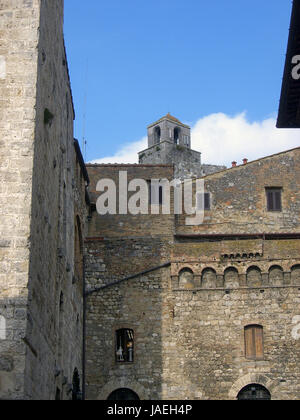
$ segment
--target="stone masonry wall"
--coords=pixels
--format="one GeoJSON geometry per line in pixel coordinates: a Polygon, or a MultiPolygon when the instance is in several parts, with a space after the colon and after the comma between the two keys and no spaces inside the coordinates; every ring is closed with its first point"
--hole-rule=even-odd
{"type": "Polygon", "coordinates": [[[139,160],[140,164],[170,164],[174,165],[174,177],[178,179],[197,178],[202,176],[201,153],[193,150],[183,145],[176,145],[168,141],[164,141],[147,149],[139,153],[139,160]]]}
{"type": "MultiPolygon", "coordinates": [[[[92,219],[89,224],[89,238],[98,237],[106,238],[149,237],[160,236],[164,235],[169,236],[173,234],[174,226],[174,219],[172,215],[156,215],[152,214],[146,215],[141,214],[137,215],[128,214],[124,215],[121,214],[100,216],[95,209],[92,219]]],[[[101,193],[96,191],[97,182],[101,179],[112,179],[117,187],[117,213],[119,213],[119,172],[127,172],[128,183],[134,179],[142,179],[146,181],[153,179],[164,179],[173,180],[173,176],[174,170],[172,165],[87,165],[87,168],[91,182],[89,190],[94,205],[101,193]]],[[[128,193],[129,200],[133,193],[128,193]]],[[[149,213],[152,212],[149,205],[149,213]]]]}
{"type": "Polygon", "coordinates": [[[76,160],[73,138],[73,106],[63,38],[63,0],[5,0],[0,3],[0,146],[1,153],[0,184],[1,239],[0,247],[0,399],[53,399],[57,396],[69,400],[72,396],[72,380],[75,369],[82,372],[82,278],[75,279],[75,221],[81,224],[81,253],[83,257],[83,241],[87,210],[85,202],[85,179],[76,176],[81,167],[76,160]]]}
{"type": "Polygon", "coordinates": [[[22,398],[24,390],[24,375],[26,346],[22,339],[25,335],[26,322],[27,289],[29,265],[29,246],[33,156],[33,143],[35,126],[36,82],[37,78],[38,32],[40,17],[39,0],[5,0],[0,2],[0,163],[0,216],[0,314],[4,328],[0,337],[0,398],[22,398]]]}
{"type": "MultiPolygon", "coordinates": [[[[201,286],[201,273],[213,264],[206,256],[202,257],[204,245],[186,244],[177,244],[177,250],[185,262],[178,263],[174,254],[171,269],[165,268],[96,292],[88,297],[87,376],[87,399],[107,399],[112,392],[120,388],[130,388],[142,399],[176,400],[219,399],[235,399],[244,386],[255,383],[265,386],[271,394],[272,399],[300,399],[300,389],[298,380],[300,349],[299,334],[300,268],[290,282],[273,283],[263,274],[261,284],[251,285],[244,282],[246,270],[239,270],[240,283],[224,283],[227,264],[218,259],[218,284],[201,286]],[[261,360],[246,359],[244,327],[254,324],[262,325],[264,333],[264,354],[261,360]],[[116,349],[115,334],[119,328],[131,328],[134,332],[134,363],[121,363],[116,361],[115,353],[116,349]],[[179,288],[176,278],[184,266],[195,270],[195,284],[179,288]],[[195,256],[191,257],[191,248],[195,256]]],[[[287,263],[287,253],[280,256],[284,261],[285,278],[291,279],[291,266],[300,262],[299,256],[287,263]]],[[[279,255],[273,252],[279,245],[270,243],[268,247],[268,255],[273,251],[268,265],[279,264],[279,255]]],[[[256,262],[264,274],[267,270],[263,262],[256,262]]],[[[254,261],[245,261],[244,266],[253,266],[254,261]]],[[[209,248],[217,250],[212,243],[209,248]]],[[[299,240],[296,246],[299,255],[299,240]]]]}
{"type": "Polygon", "coordinates": [[[84,200],[85,182],[75,153],[73,135],[73,124],[74,114],[63,35],[63,0],[42,0],[41,5],[41,12],[37,88],[37,109],[34,150],[33,195],[31,214],[31,228],[28,321],[26,336],[27,347],[25,397],[31,399],[72,399],[72,383],[74,371],[82,372],[82,348],[83,294],[82,273],[75,272],[76,266],[81,266],[75,260],[76,249],[79,258],[82,251],[86,216],[86,205],[84,200]]]}
{"type": "Polygon", "coordinates": [[[211,209],[205,212],[204,222],[200,225],[187,228],[185,224],[185,214],[177,218],[176,229],[177,233],[229,234],[234,233],[274,233],[299,232],[300,212],[299,180],[300,176],[300,148],[292,150],[251,162],[247,164],[211,175],[204,178],[205,191],[210,193],[211,209]],[[267,211],[266,187],[282,187],[282,212],[267,211]]]}
{"type": "Polygon", "coordinates": [[[299,399],[300,315],[299,309],[300,277],[299,202],[298,191],[299,149],[287,152],[207,177],[205,186],[211,194],[212,210],[206,213],[203,226],[187,227],[181,217],[176,217],[176,231],[172,238],[165,236],[169,225],[156,240],[161,242],[161,253],[147,254],[147,243],[139,238],[109,236],[109,225],[105,225],[105,238],[90,238],[86,243],[89,292],[87,300],[87,399],[107,399],[112,392],[120,388],[130,388],[142,399],[211,399],[235,399],[244,387],[251,384],[260,384],[268,389],[273,399],[299,399]],[[134,363],[116,362],[116,331],[122,328],[132,329],[134,333],[134,363]],[[246,358],[245,330],[250,324],[263,327],[263,358],[246,358]],[[265,187],[282,187],[283,211],[275,214],[266,214],[265,187]],[[127,276],[139,273],[142,267],[154,269],[150,272],[115,284],[110,284],[127,276]],[[170,261],[170,267],[155,268],[154,261],[170,261]],[[279,237],[270,236],[277,232],[279,237]],[[93,289],[106,286],[98,291],[93,289]]]}

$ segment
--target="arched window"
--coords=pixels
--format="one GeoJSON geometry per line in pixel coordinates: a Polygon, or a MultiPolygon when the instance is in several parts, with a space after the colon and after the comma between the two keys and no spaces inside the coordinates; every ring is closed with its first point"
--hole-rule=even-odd
{"type": "Polygon", "coordinates": [[[227,288],[234,288],[239,287],[239,276],[238,271],[236,268],[232,267],[225,269],[224,278],[224,287],[227,288]]]}
{"type": "Polygon", "coordinates": [[[299,285],[300,283],[300,265],[295,265],[291,270],[291,276],[292,284],[295,285],[299,285]]]}
{"type": "Polygon", "coordinates": [[[211,268],[207,268],[203,270],[202,275],[202,288],[206,288],[208,289],[212,288],[216,288],[217,282],[216,271],[211,268]]]}
{"type": "Polygon", "coordinates": [[[269,391],[264,387],[262,385],[254,384],[250,384],[242,389],[239,393],[237,399],[240,400],[271,400],[271,395],[269,391]]]}
{"type": "Polygon", "coordinates": [[[107,400],[123,401],[134,400],[140,400],[139,396],[133,391],[129,389],[125,388],[121,388],[116,390],[110,394],[107,400]]]}
{"type": "Polygon", "coordinates": [[[160,143],[161,139],[161,129],[158,125],[156,128],[155,126],[154,135],[154,140],[155,144],[156,144],[160,143]]]}
{"type": "Polygon", "coordinates": [[[175,144],[179,144],[180,130],[180,128],[176,127],[174,130],[174,142],[175,144]]]}
{"type": "Polygon", "coordinates": [[[256,360],[261,360],[264,358],[263,333],[263,327],[259,325],[250,325],[245,327],[244,331],[245,341],[245,357],[249,359],[256,360]]]}
{"type": "Polygon", "coordinates": [[[250,267],[247,271],[247,285],[250,287],[260,287],[262,284],[262,278],[261,271],[258,267],[254,266],[252,267],[250,267]]]}
{"type": "Polygon", "coordinates": [[[269,273],[269,284],[275,286],[279,286],[283,285],[283,279],[284,275],[283,270],[280,266],[274,266],[270,268],[269,273]]]}
{"type": "Polygon", "coordinates": [[[179,274],[179,288],[185,289],[189,289],[194,287],[194,274],[192,270],[188,268],[185,268],[181,270],[179,274]]]}
{"type": "Polygon", "coordinates": [[[133,363],[134,359],[134,331],[131,329],[120,329],[116,331],[116,361],[119,363],[133,363]]]}

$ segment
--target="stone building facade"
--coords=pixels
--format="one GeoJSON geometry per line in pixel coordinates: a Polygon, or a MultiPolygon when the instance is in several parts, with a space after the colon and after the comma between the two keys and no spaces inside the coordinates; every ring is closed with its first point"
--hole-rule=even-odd
{"type": "MultiPolygon", "coordinates": [[[[164,215],[156,216],[107,216],[102,225],[102,218],[94,211],[86,243],[87,303],[87,364],[86,391],[88,399],[120,398],[120,392],[130,393],[142,399],[232,399],[254,397],[278,399],[298,399],[300,395],[298,360],[300,356],[299,330],[300,270],[299,193],[300,149],[298,148],[204,177],[205,192],[210,195],[210,207],[206,210],[203,223],[198,226],[185,226],[185,215],[169,217],[164,215]],[[122,330],[132,332],[134,355],[133,361],[118,361],[119,335],[122,330]],[[280,194],[280,209],[270,209],[270,198],[275,190],[280,194]]],[[[155,170],[141,165],[127,167],[123,166],[88,165],[93,201],[98,197],[94,187],[102,176],[116,178],[116,172],[129,169],[130,177],[149,179],[155,170]]],[[[165,169],[160,173],[156,170],[155,176],[163,177],[165,169]]]]}
{"type": "MultiPolygon", "coordinates": [[[[300,317],[300,198],[299,194],[300,152],[298,148],[231,168],[203,164],[200,153],[192,150],[190,128],[169,114],[148,127],[148,149],[139,153],[139,165],[85,165],[78,142],[73,138],[74,111],[63,36],[63,0],[3,0],[0,4],[0,214],[0,399],[79,399],[82,391],[85,399],[192,399],[300,399],[300,317]],[[174,214],[175,200],[172,188],[169,214],[162,214],[163,186],[153,204],[153,191],[148,187],[147,205],[149,214],[126,214],[123,198],[130,184],[141,179],[149,187],[151,180],[171,180],[192,178],[194,203],[198,201],[195,178],[201,178],[205,189],[205,207],[203,223],[191,226],[186,223],[186,214],[174,214]],[[115,214],[98,215],[99,180],[113,180],[116,186],[115,214]]],[[[132,201],[134,193],[131,189],[125,196],[132,201]]]]}
{"type": "Polygon", "coordinates": [[[1,157],[0,180],[0,315],[1,323],[0,346],[0,399],[72,399],[72,381],[77,383],[82,371],[82,340],[83,276],[82,264],[85,223],[88,207],[85,193],[88,177],[79,148],[73,137],[73,125],[74,113],[63,36],[63,0],[3,0],[0,5],[0,55],[1,59],[0,84],[0,137],[1,157]]]}

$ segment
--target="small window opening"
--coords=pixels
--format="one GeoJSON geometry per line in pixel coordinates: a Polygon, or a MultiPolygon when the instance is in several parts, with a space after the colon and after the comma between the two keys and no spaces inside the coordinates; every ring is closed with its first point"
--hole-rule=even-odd
{"type": "Polygon", "coordinates": [[[267,202],[267,209],[269,212],[276,211],[281,212],[282,210],[282,188],[266,188],[267,202]]]}
{"type": "Polygon", "coordinates": [[[203,195],[202,193],[198,193],[197,196],[197,208],[198,210],[202,210],[204,205],[204,210],[208,211],[211,210],[211,198],[210,193],[204,193],[204,198],[203,200],[203,195]]]}
{"type": "Polygon", "coordinates": [[[252,325],[245,327],[245,354],[246,358],[254,360],[262,360],[264,356],[263,339],[263,327],[258,325],[252,325]]]}
{"type": "Polygon", "coordinates": [[[161,130],[159,126],[157,128],[156,126],[154,132],[155,144],[156,144],[160,143],[161,139],[161,130]]]}
{"type": "Polygon", "coordinates": [[[174,131],[174,142],[177,146],[179,144],[179,140],[180,130],[179,128],[175,128],[174,131]]]}
{"type": "Polygon", "coordinates": [[[132,329],[121,329],[116,332],[116,361],[119,363],[132,363],[134,360],[134,333],[132,329]]]}

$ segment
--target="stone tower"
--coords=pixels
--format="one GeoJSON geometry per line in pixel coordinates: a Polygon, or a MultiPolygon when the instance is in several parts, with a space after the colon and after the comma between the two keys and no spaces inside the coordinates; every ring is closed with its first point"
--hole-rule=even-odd
{"type": "Polygon", "coordinates": [[[1,28],[0,35],[0,211],[1,215],[0,236],[0,399],[69,399],[72,394],[72,381],[74,373],[77,379],[82,371],[82,279],[80,264],[82,237],[84,233],[85,208],[84,191],[87,180],[81,165],[80,151],[74,147],[73,128],[74,112],[63,35],[63,0],[7,0],[0,3],[1,28]]]}
{"type": "Polygon", "coordinates": [[[191,140],[190,127],[180,122],[179,120],[168,113],[165,117],[162,118],[158,121],[152,124],[148,128],[148,148],[159,144],[164,142],[168,142],[176,146],[183,146],[190,149],[191,147],[191,140]]]}
{"type": "Polygon", "coordinates": [[[149,126],[148,129],[148,149],[139,153],[139,164],[170,164],[174,165],[175,178],[181,179],[196,178],[225,169],[224,167],[209,165],[202,165],[201,158],[201,153],[191,149],[191,130],[189,126],[184,124],[169,113],[168,114],[149,126]]]}

